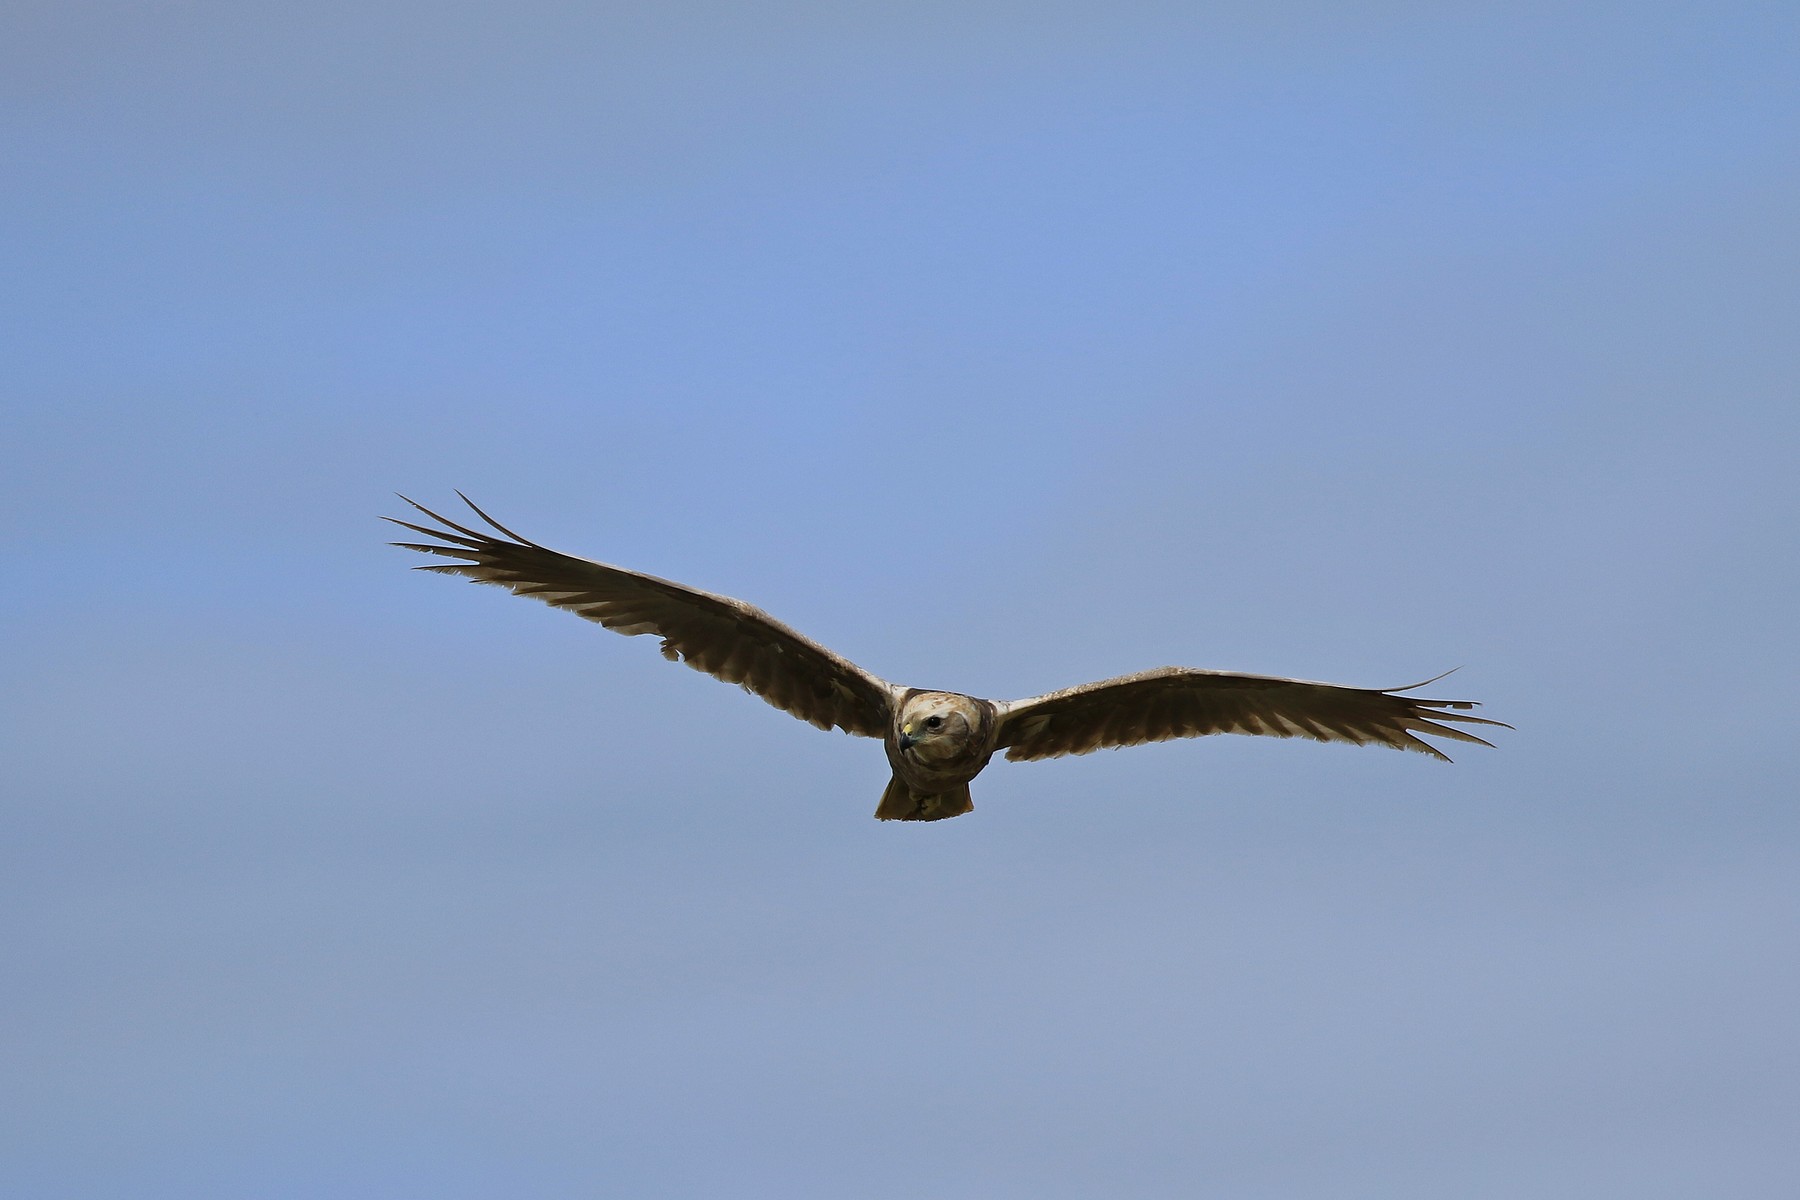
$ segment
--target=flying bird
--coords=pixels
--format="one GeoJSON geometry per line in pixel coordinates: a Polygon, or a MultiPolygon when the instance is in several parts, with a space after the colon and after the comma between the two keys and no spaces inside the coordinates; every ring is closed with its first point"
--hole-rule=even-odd
{"type": "Polygon", "coordinates": [[[1425,699],[1401,694],[1435,682],[1390,689],[1360,689],[1310,681],[1177,667],[1144,671],[1015,701],[994,701],[953,692],[900,686],[887,682],[743,601],[546,548],[507,529],[457,492],[492,533],[464,526],[400,496],[442,529],[383,517],[435,541],[394,543],[398,547],[461,561],[417,567],[497,586],[568,611],[625,635],[657,635],[663,656],[732,683],[814,726],[882,740],[893,773],[874,815],[881,820],[934,821],[973,811],[969,784],[1000,750],[1009,761],[1037,760],[1218,732],[1389,746],[1450,760],[1417,734],[1489,746],[1489,742],[1456,725],[1511,726],[1465,713],[1475,702],[1425,699]]]}

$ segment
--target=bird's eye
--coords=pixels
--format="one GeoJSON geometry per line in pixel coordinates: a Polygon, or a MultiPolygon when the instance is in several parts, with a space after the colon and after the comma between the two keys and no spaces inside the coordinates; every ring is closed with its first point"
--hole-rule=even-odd
{"type": "Polygon", "coordinates": [[[933,715],[926,720],[925,724],[928,729],[937,729],[941,727],[943,723],[943,717],[933,715]]]}

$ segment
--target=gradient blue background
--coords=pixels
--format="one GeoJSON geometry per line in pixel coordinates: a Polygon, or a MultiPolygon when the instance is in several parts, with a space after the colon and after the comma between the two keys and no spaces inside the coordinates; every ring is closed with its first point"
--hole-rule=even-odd
{"type": "Polygon", "coordinates": [[[1800,11],[1788,4],[224,4],[21,2],[0,15],[0,511],[7,585],[0,592],[0,1193],[22,1197],[992,1197],[1767,1198],[1800,1196],[1800,854],[1795,713],[1800,323],[1800,11]],[[407,570],[374,516],[460,488],[538,541],[748,598],[890,679],[1009,698],[1168,662],[1393,686],[1464,664],[1439,688],[1519,727],[1450,766],[1379,751],[1228,737],[988,771],[972,818],[915,827],[870,820],[887,769],[876,744],[822,733],[563,613],[407,570]]]}

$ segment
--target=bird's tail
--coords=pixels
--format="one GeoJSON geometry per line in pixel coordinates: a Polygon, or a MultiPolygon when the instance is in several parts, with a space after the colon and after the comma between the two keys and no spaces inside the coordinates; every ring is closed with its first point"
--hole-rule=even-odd
{"type": "Polygon", "coordinates": [[[972,811],[973,805],[968,784],[963,784],[942,793],[928,795],[914,792],[896,775],[886,787],[875,815],[879,820],[933,821],[957,816],[972,811]]]}

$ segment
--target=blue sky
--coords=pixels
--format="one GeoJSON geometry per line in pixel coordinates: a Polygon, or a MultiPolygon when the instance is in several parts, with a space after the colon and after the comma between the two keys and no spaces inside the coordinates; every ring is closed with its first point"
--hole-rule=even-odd
{"type": "Polygon", "coordinates": [[[0,15],[0,526],[14,585],[0,592],[0,1192],[41,1197],[456,1196],[1790,1197],[1800,1182],[1800,816],[1794,800],[1800,341],[1800,18],[1786,5],[804,5],[142,5],[61,0],[0,15]],[[825,734],[567,615],[407,570],[374,516],[456,489],[546,544],[747,598],[890,679],[1011,698],[1167,662],[1391,686],[1435,674],[1519,730],[1445,765],[1372,750],[1225,737],[986,772],[970,818],[905,828],[870,820],[887,771],[875,743],[825,734]]]}

